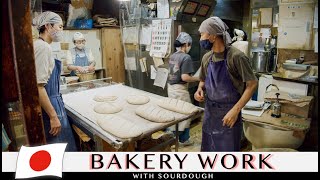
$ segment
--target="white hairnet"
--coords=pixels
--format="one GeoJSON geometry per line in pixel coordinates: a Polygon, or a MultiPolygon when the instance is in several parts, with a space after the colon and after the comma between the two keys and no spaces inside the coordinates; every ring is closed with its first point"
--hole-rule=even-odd
{"type": "Polygon", "coordinates": [[[231,39],[230,34],[226,31],[229,29],[227,25],[218,17],[214,16],[215,17],[211,17],[202,22],[199,28],[199,32],[202,33],[207,33],[211,35],[222,35],[224,40],[225,45],[229,45],[231,43],[231,39]]]}
{"type": "Polygon", "coordinates": [[[76,32],[73,36],[73,41],[78,40],[84,40],[85,39],[83,34],[80,32],[76,32]]]}
{"type": "Polygon", "coordinates": [[[61,18],[58,14],[57,14],[53,12],[48,11],[41,13],[41,14],[34,18],[32,23],[34,27],[35,26],[38,29],[40,29],[40,27],[46,24],[63,24],[63,22],[61,18]]]}
{"type": "Polygon", "coordinates": [[[181,32],[176,39],[177,40],[182,44],[183,44],[187,43],[192,44],[192,38],[188,33],[182,32],[181,32]]]}

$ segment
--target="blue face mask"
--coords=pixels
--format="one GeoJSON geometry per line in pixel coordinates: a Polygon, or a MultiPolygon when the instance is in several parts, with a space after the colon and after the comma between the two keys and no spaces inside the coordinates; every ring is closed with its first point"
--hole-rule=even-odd
{"type": "Polygon", "coordinates": [[[209,39],[205,39],[207,40],[200,40],[200,45],[203,49],[210,50],[212,49],[213,45],[214,44],[210,42],[209,39]]]}

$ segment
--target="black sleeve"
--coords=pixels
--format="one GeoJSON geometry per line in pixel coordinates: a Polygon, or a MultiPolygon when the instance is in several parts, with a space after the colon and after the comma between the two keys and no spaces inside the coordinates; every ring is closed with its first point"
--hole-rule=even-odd
{"type": "Polygon", "coordinates": [[[190,56],[186,56],[181,63],[181,74],[192,74],[194,73],[194,69],[192,60],[190,56]]]}

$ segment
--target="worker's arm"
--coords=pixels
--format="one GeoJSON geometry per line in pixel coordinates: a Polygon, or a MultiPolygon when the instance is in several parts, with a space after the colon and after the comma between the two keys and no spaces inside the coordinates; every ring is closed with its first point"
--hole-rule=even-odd
{"type": "Polygon", "coordinates": [[[49,132],[51,134],[54,136],[58,135],[60,133],[61,129],[61,125],[60,120],[59,120],[56,112],[50,101],[47,93],[43,85],[42,84],[38,84],[38,88],[40,103],[41,106],[45,111],[48,115],[50,119],[50,126],[51,128],[49,132]]]}
{"type": "Polygon", "coordinates": [[[195,82],[200,80],[199,78],[191,76],[190,74],[194,73],[194,69],[193,62],[191,58],[192,57],[188,55],[186,56],[185,56],[181,62],[181,64],[179,68],[179,69],[181,73],[181,80],[185,82],[195,82]]]}
{"type": "Polygon", "coordinates": [[[181,78],[184,82],[194,82],[199,81],[201,80],[197,77],[190,76],[189,74],[183,74],[182,73],[181,78]]]}
{"type": "Polygon", "coordinates": [[[70,50],[68,52],[67,50],[66,59],[67,65],[67,69],[71,71],[79,71],[81,73],[86,73],[85,69],[83,67],[74,65],[74,57],[75,59],[74,54],[73,56],[70,50]]]}
{"type": "Polygon", "coordinates": [[[95,71],[95,62],[90,62],[90,64],[88,68],[89,71],[91,72],[95,71]]]}
{"type": "Polygon", "coordinates": [[[207,67],[205,62],[207,62],[209,58],[209,56],[205,55],[202,59],[200,67],[200,71],[199,76],[200,81],[198,87],[198,88],[194,95],[195,100],[197,100],[199,102],[203,102],[205,99],[204,90],[205,92],[205,85],[206,73],[207,67]]]}
{"type": "Polygon", "coordinates": [[[197,91],[196,92],[194,95],[195,100],[197,100],[199,102],[203,102],[204,100],[204,90],[205,82],[202,80],[200,80],[197,91]]]}
{"type": "Polygon", "coordinates": [[[230,127],[230,128],[233,127],[236,121],[241,110],[247,103],[251,98],[255,91],[256,91],[258,83],[257,80],[251,80],[246,82],[246,86],[245,90],[243,94],[239,100],[228,113],[224,116],[223,121],[223,125],[226,125],[230,127]]]}
{"type": "Polygon", "coordinates": [[[79,71],[81,73],[86,73],[86,71],[84,67],[72,65],[68,65],[67,68],[68,70],[73,71],[79,71]]]}
{"type": "Polygon", "coordinates": [[[95,67],[96,63],[92,52],[90,48],[88,51],[88,55],[89,65],[88,69],[90,72],[94,72],[95,71],[95,67]]]}

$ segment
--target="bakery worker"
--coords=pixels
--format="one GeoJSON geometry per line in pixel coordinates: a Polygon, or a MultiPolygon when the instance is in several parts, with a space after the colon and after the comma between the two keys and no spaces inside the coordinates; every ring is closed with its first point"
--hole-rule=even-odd
{"type": "MultiPolygon", "coordinates": [[[[190,51],[192,43],[192,39],[190,35],[184,32],[181,32],[175,41],[174,45],[177,51],[170,56],[169,64],[169,68],[168,89],[167,87],[168,93],[168,97],[185,101],[191,103],[190,95],[188,91],[188,82],[194,82],[199,81],[199,77],[194,77],[191,75],[195,72],[193,67],[193,63],[191,57],[188,53],[190,51]]],[[[190,127],[191,120],[185,120],[179,124],[179,141],[181,145],[185,146],[194,144],[190,139],[189,127],[190,127]]],[[[175,131],[175,127],[173,125],[169,130],[175,131]]]]}
{"type": "Polygon", "coordinates": [[[61,61],[53,58],[52,53],[52,49],[50,45],[53,42],[58,42],[62,40],[63,36],[63,23],[61,18],[58,14],[51,12],[44,12],[33,19],[33,26],[35,26],[39,32],[39,37],[34,42],[35,63],[36,67],[36,73],[39,95],[39,99],[42,110],[44,129],[46,137],[46,142],[50,144],[53,143],[68,143],[66,150],[69,151],[77,151],[74,136],[68,120],[63,101],[60,92],[60,77],[62,65],[61,61]]]}
{"type": "Polygon", "coordinates": [[[234,29],[233,34],[234,32],[234,36],[232,40],[232,44],[230,44],[234,47],[235,47],[241,51],[248,56],[248,44],[247,37],[246,33],[242,30],[238,29],[234,29]]]}
{"type": "Polygon", "coordinates": [[[242,132],[241,110],[251,98],[257,87],[257,80],[250,65],[248,57],[242,52],[236,48],[229,46],[231,42],[231,37],[227,31],[228,29],[227,25],[218,17],[211,17],[200,23],[199,32],[201,33],[200,44],[202,48],[210,51],[204,55],[201,64],[200,81],[198,89],[194,95],[195,99],[200,102],[205,101],[205,108],[202,133],[202,140],[201,151],[240,151],[240,143],[242,132]]]}
{"type": "Polygon", "coordinates": [[[91,49],[85,47],[86,40],[83,34],[79,32],[76,32],[73,37],[73,42],[75,46],[74,48],[70,49],[67,53],[67,66],[68,70],[71,70],[71,75],[75,75],[75,72],[85,73],[87,72],[91,72],[95,71],[95,62],[91,49]]]}

